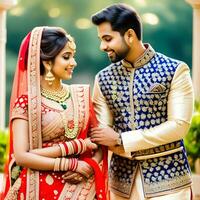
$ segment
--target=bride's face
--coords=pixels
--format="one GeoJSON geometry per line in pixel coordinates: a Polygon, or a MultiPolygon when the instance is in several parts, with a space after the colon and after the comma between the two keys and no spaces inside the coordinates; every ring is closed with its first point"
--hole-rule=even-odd
{"type": "Polygon", "coordinates": [[[75,53],[75,48],[71,48],[71,45],[68,44],[72,42],[70,42],[68,41],[65,46],[61,51],[55,58],[53,63],[51,72],[52,72],[56,79],[68,80],[72,78],[73,71],[77,64],[74,57],[75,53]]]}

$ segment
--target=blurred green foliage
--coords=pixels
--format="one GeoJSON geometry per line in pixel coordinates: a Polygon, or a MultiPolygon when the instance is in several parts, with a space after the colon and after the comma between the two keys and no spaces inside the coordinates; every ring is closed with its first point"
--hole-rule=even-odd
{"type": "Polygon", "coordinates": [[[185,2],[185,0],[131,0],[103,0],[99,1],[95,0],[37,0],[31,1],[23,0],[19,0],[18,5],[12,9],[8,11],[7,20],[7,56],[6,60],[7,78],[6,88],[7,86],[6,101],[7,102],[6,109],[6,125],[8,125],[8,111],[11,88],[13,76],[15,70],[16,62],[20,44],[25,35],[36,26],[60,26],[66,29],[76,40],[77,48],[76,60],[78,65],[71,81],[67,83],[83,83],[90,84],[92,87],[95,74],[110,63],[106,54],[100,52],[99,47],[100,42],[97,37],[96,26],[89,24],[88,28],[80,29],[77,24],[79,19],[85,19],[90,20],[91,15],[103,8],[113,3],[126,3],[135,7],[143,18],[143,41],[151,44],[155,50],[177,59],[185,61],[190,67],[192,62],[192,9],[190,5],[185,2]],[[145,21],[143,16],[148,13],[154,14],[158,19],[158,23],[154,25],[145,21]],[[55,17],[56,12],[57,12],[57,16],[55,17]]]}
{"type": "Polygon", "coordinates": [[[194,165],[196,160],[199,158],[200,158],[200,101],[196,101],[195,104],[195,111],[193,115],[191,125],[188,133],[186,136],[185,140],[185,144],[187,151],[190,164],[191,167],[194,172],[195,170],[194,165]]]}
{"type": "Polygon", "coordinates": [[[4,168],[4,164],[6,159],[6,147],[8,140],[8,131],[6,130],[4,131],[0,130],[0,172],[3,172],[4,168]]]}

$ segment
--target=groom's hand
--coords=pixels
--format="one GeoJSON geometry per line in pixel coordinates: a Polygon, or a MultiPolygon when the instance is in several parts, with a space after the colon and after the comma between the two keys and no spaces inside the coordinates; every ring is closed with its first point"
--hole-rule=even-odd
{"type": "Polygon", "coordinates": [[[113,128],[108,127],[104,128],[96,127],[95,128],[91,128],[91,130],[89,131],[91,131],[90,135],[91,137],[91,141],[96,143],[99,144],[107,146],[114,146],[118,144],[117,142],[119,138],[119,134],[112,129],[113,128]]]}

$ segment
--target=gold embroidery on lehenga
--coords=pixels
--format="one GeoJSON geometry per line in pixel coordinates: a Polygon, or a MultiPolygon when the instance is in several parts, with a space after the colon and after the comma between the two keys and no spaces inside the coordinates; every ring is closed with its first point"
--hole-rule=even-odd
{"type": "Polygon", "coordinates": [[[68,183],[65,183],[65,185],[58,199],[59,200],[64,200],[68,198],[70,198],[72,200],[93,200],[95,195],[95,187],[94,176],[91,176],[90,178],[85,181],[82,182],[76,185],[72,184],[72,185],[68,183]]]}
{"type": "Polygon", "coordinates": [[[52,185],[54,182],[54,180],[51,175],[47,175],[46,179],[45,180],[48,185],[52,185]]]}
{"type": "Polygon", "coordinates": [[[58,192],[59,191],[55,190],[53,191],[56,196],[58,193],[58,192]]]}
{"type": "Polygon", "coordinates": [[[21,185],[21,178],[18,178],[15,182],[14,184],[9,190],[4,200],[16,200],[18,195],[19,189],[21,185]]]}

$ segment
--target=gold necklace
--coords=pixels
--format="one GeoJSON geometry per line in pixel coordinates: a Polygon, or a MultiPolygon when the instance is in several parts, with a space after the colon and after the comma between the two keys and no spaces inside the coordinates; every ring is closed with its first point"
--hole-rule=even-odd
{"type": "Polygon", "coordinates": [[[68,114],[67,115],[66,111],[60,112],[60,113],[62,120],[65,132],[65,136],[68,138],[73,139],[77,136],[79,128],[79,106],[78,101],[76,96],[76,92],[73,92],[73,87],[72,90],[72,99],[71,97],[72,102],[73,112],[68,114]],[[66,116],[70,117],[68,116],[71,114],[73,114],[73,119],[69,120],[67,120],[66,116]]]}
{"type": "Polygon", "coordinates": [[[79,129],[78,122],[77,118],[74,117],[78,117],[75,112],[72,120],[67,120],[66,117],[67,113],[66,115],[65,111],[64,111],[60,113],[62,120],[65,132],[65,136],[68,138],[73,139],[77,136],[78,130],[79,129]]]}
{"type": "Polygon", "coordinates": [[[50,100],[52,100],[60,104],[61,106],[64,110],[67,109],[67,105],[65,101],[70,97],[70,93],[69,90],[68,90],[64,87],[62,87],[62,89],[60,91],[48,90],[41,87],[41,95],[50,100]]]}

